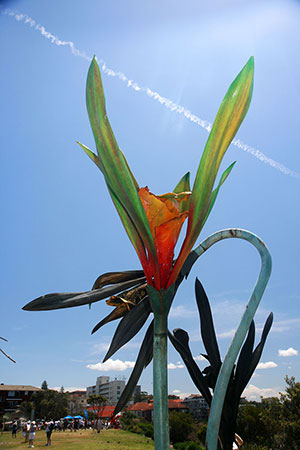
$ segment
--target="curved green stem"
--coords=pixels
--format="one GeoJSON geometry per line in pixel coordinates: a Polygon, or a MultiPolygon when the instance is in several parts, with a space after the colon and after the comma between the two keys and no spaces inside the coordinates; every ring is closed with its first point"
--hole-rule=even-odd
{"type": "Polygon", "coordinates": [[[264,242],[256,235],[248,231],[240,229],[227,229],[215,233],[209,237],[204,241],[193,251],[198,257],[214,244],[218,241],[229,238],[237,238],[246,240],[256,247],[261,257],[261,270],[255,286],[239,325],[230,345],[220,370],[214,392],[208,423],[206,439],[206,450],[217,450],[218,434],[223,406],[229,380],[237,357],[250,325],[261,299],[271,273],[272,263],[270,254],[264,242]]]}

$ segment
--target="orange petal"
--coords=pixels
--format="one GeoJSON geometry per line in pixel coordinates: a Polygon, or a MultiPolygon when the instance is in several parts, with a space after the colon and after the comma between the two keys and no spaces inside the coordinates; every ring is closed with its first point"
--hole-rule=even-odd
{"type": "Polygon", "coordinates": [[[174,249],[178,239],[182,225],[189,212],[187,211],[181,212],[183,203],[187,204],[189,199],[190,193],[179,193],[181,194],[170,193],[160,196],[156,196],[150,192],[148,188],[140,188],[139,194],[149,222],[156,249],[159,264],[160,280],[154,280],[156,288],[165,287],[171,272],[174,255],[174,249]]]}

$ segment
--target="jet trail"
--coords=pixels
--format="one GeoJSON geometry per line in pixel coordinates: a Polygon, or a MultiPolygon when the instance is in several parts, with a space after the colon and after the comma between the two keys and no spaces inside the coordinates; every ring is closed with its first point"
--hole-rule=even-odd
{"type": "MultiPolygon", "coordinates": [[[[119,71],[115,71],[107,66],[105,62],[102,59],[98,60],[103,72],[108,76],[115,77],[124,82],[127,86],[137,91],[141,91],[151,98],[157,101],[171,111],[179,114],[183,114],[187,119],[195,123],[210,133],[212,127],[211,123],[200,118],[184,107],[163,96],[147,87],[140,87],[137,83],[130,79],[123,73],[119,71]]],[[[65,41],[60,39],[56,36],[46,30],[45,27],[39,24],[33,19],[26,14],[16,12],[9,9],[1,10],[2,15],[7,15],[12,17],[19,22],[22,22],[39,32],[53,44],[60,46],[68,46],[74,56],[78,56],[90,62],[92,58],[83,51],[77,49],[72,41],[65,41]]],[[[239,139],[235,138],[232,142],[233,145],[252,155],[264,163],[280,171],[284,174],[296,178],[300,179],[300,174],[286,167],[280,163],[266,156],[259,150],[246,144],[239,139]]]]}

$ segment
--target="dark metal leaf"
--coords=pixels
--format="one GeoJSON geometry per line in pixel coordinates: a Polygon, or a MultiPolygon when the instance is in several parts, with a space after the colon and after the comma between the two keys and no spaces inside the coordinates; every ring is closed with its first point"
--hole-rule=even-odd
{"type": "Polygon", "coordinates": [[[140,330],[146,321],[148,317],[152,310],[150,304],[148,296],[147,296],[142,300],[123,317],[118,326],[113,337],[110,347],[106,355],[103,360],[104,363],[108,359],[118,350],[134,337],[140,330]]]}
{"type": "Polygon", "coordinates": [[[218,374],[221,364],[221,360],[218,346],[215,331],[210,307],[208,299],[203,287],[198,278],[196,278],[195,289],[196,299],[200,317],[200,322],[202,339],[207,353],[208,358],[216,375],[218,374]]]}
{"type": "Polygon", "coordinates": [[[264,328],[262,334],[261,340],[253,352],[251,362],[247,376],[245,378],[244,383],[242,387],[242,391],[244,390],[250,379],[260,359],[266,340],[267,337],[272,325],[273,321],[273,313],[271,312],[268,317],[264,326],[264,328]]]}
{"type": "Polygon", "coordinates": [[[125,282],[102,288],[85,292],[69,293],[54,293],[45,295],[33,300],[24,306],[22,310],[36,311],[60,309],[65,308],[79,306],[93,303],[106,298],[143,282],[144,282],[144,277],[125,282]]]}
{"type": "Polygon", "coordinates": [[[188,342],[189,342],[189,338],[188,334],[185,330],[179,329],[173,330],[174,335],[170,332],[167,333],[173,345],[178,352],[181,356],[183,361],[186,366],[189,373],[194,383],[197,388],[201,393],[209,405],[211,404],[211,394],[206,384],[203,376],[191,353],[188,342]]]}
{"type": "Polygon", "coordinates": [[[255,327],[253,319],[249,328],[247,337],[241,350],[238,360],[235,372],[236,396],[239,398],[242,393],[243,387],[245,384],[245,380],[249,371],[252,358],[252,355],[255,338],[255,327]]]}
{"type": "Polygon", "coordinates": [[[135,387],[137,384],[142,372],[148,361],[152,359],[153,351],[153,320],[148,328],[138,355],[135,365],[128,381],[114,410],[113,416],[122,410],[131,398],[133,394],[135,387]]]}
{"type": "Polygon", "coordinates": [[[108,315],[97,324],[93,329],[91,333],[92,334],[99,330],[101,327],[110,322],[118,319],[122,317],[127,313],[128,313],[128,309],[127,309],[125,304],[117,307],[108,315]]]}
{"type": "Polygon", "coordinates": [[[146,279],[143,270],[137,270],[135,271],[112,272],[111,272],[100,275],[96,280],[91,290],[98,289],[111,284],[116,284],[122,282],[133,280],[144,277],[144,281],[146,279]]]}
{"type": "Polygon", "coordinates": [[[136,287],[123,292],[115,296],[110,297],[106,302],[109,306],[116,306],[116,308],[107,316],[96,325],[92,331],[92,334],[104,325],[109,322],[120,318],[124,316],[132,309],[142,300],[144,299],[147,294],[146,287],[146,283],[142,283],[136,287]]]}
{"type": "Polygon", "coordinates": [[[195,251],[191,251],[185,261],[180,271],[181,276],[187,278],[192,267],[194,263],[195,263],[199,256],[195,251]]]}

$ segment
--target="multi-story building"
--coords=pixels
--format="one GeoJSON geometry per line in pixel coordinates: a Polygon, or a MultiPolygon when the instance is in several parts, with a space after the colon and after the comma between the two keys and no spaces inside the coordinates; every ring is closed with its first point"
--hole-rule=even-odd
{"type": "Polygon", "coordinates": [[[86,391],[87,399],[91,394],[101,395],[107,398],[109,404],[117,403],[125,387],[125,381],[121,380],[115,379],[111,381],[109,376],[99,376],[96,381],[96,385],[87,387],[87,393],[86,391]]]}
{"type": "Polygon", "coordinates": [[[193,416],[195,419],[200,420],[207,419],[209,410],[209,407],[205,399],[199,394],[193,394],[188,397],[187,397],[183,400],[183,404],[187,407],[188,407],[189,411],[193,416]]]}
{"type": "Polygon", "coordinates": [[[70,412],[71,415],[75,415],[82,414],[82,413],[87,407],[87,405],[86,390],[82,391],[80,390],[79,390],[71,392],[67,392],[68,396],[68,405],[70,412]]]}
{"type": "Polygon", "coordinates": [[[21,403],[25,401],[30,401],[32,394],[37,391],[39,391],[42,389],[29,385],[6,385],[2,383],[0,385],[0,415],[3,415],[5,413],[14,413],[18,408],[21,403]]]}
{"type": "MultiPolygon", "coordinates": [[[[153,400],[147,402],[139,402],[134,404],[127,407],[127,411],[132,413],[138,417],[142,417],[149,421],[153,421],[154,415],[154,407],[153,400]]],[[[168,399],[168,408],[169,412],[173,411],[180,412],[189,412],[188,406],[184,404],[184,402],[180,399],[168,399]]]]}

